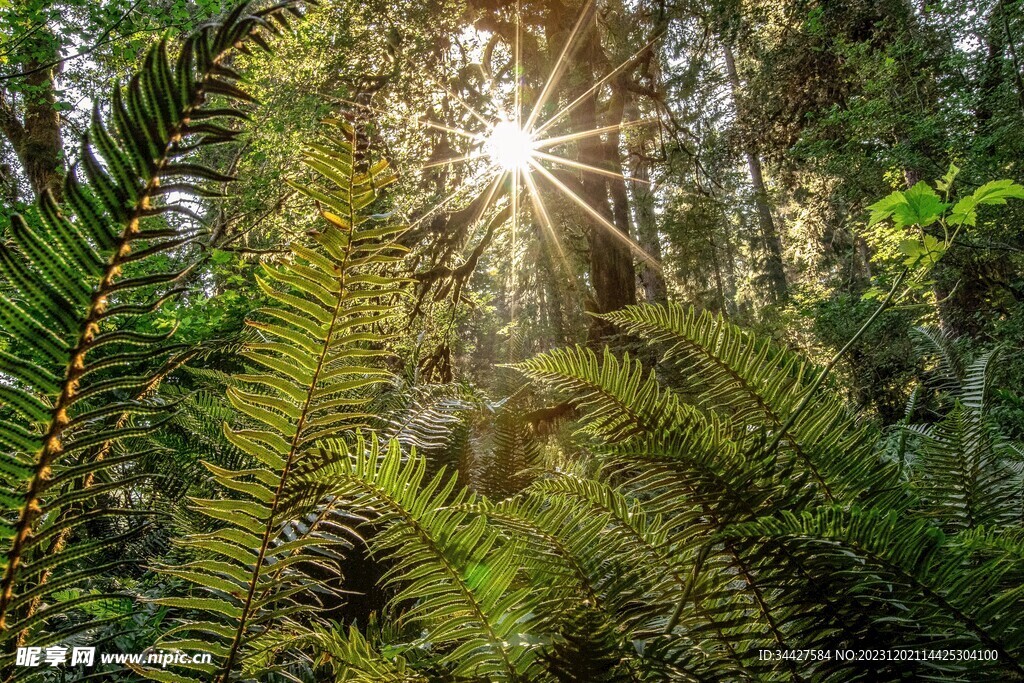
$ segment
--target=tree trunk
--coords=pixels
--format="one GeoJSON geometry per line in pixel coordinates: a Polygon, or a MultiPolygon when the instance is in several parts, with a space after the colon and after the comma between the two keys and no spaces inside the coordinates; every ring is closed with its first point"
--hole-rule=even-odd
{"type": "Polygon", "coordinates": [[[38,39],[27,42],[24,48],[27,54],[33,54],[34,58],[21,63],[26,74],[23,78],[21,117],[10,99],[10,92],[0,90],[0,128],[11,144],[34,193],[38,196],[48,188],[60,202],[65,171],[64,165],[59,113],[56,108],[56,96],[55,79],[61,68],[59,64],[48,68],[41,68],[58,59],[57,41],[47,32],[41,32],[38,39]]]}
{"type": "Polygon", "coordinates": [[[737,311],[736,294],[737,290],[736,255],[733,246],[733,236],[728,217],[723,214],[722,219],[725,264],[724,265],[726,288],[723,311],[727,315],[735,315],[737,311]]]}
{"type": "MultiPolygon", "coordinates": [[[[628,237],[628,200],[623,181],[609,179],[596,173],[583,171],[579,177],[580,198],[606,220],[607,224],[584,214],[589,226],[590,274],[597,312],[609,312],[636,303],[636,275],[631,252],[625,240],[611,232],[613,228],[628,237]],[[614,211],[611,198],[615,199],[614,211]]],[[[580,80],[570,90],[569,97],[572,101],[590,89],[595,81],[594,66],[603,63],[596,31],[596,24],[592,23],[582,38],[584,42],[567,70],[580,80]]],[[[617,140],[615,135],[607,145],[597,136],[582,137],[578,142],[578,162],[607,169],[621,168],[617,140]]],[[[573,130],[584,131],[598,128],[596,92],[588,95],[569,115],[573,130]]],[[[611,334],[614,328],[595,318],[590,331],[591,340],[596,340],[611,334]]],[[[567,35],[569,27],[561,26],[557,32],[548,31],[548,45],[560,45],[567,35]]],[[[613,106],[608,119],[602,125],[621,124],[623,113],[622,102],[613,106]]]]}
{"type": "MultiPolygon", "coordinates": [[[[788,297],[788,292],[784,266],[782,244],[774,221],[769,203],[760,160],[745,134],[743,145],[754,195],[755,207],[759,226],[766,251],[766,273],[769,284],[769,293],[774,303],[784,302],[788,297]]],[[[740,119],[742,110],[740,102],[741,86],[732,51],[728,44],[723,44],[723,54],[733,98],[735,115],[740,119]]]]}
{"type": "MultiPolygon", "coordinates": [[[[632,184],[632,192],[637,240],[640,247],[651,256],[660,262],[662,258],[662,250],[655,213],[655,201],[654,190],[650,183],[651,161],[647,153],[645,137],[637,132],[634,136],[629,152],[632,177],[637,181],[632,184]]],[[[667,303],[667,287],[662,273],[648,263],[640,263],[639,267],[638,278],[644,293],[645,302],[661,304],[667,303]]],[[[634,102],[630,105],[630,118],[637,121],[640,117],[634,102]]]]}

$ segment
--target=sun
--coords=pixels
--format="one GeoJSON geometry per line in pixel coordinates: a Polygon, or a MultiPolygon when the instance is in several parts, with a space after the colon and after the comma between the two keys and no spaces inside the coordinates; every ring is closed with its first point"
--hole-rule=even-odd
{"type": "Polygon", "coordinates": [[[527,168],[533,155],[535,143],[529,133],[518,126],[515,122],[507,120],[501,120],[493,126],[485,142],[484,149],[491,161],[505,171],[523,170],[527,168]]]}
{"type": "MultiPolygon", "coordinates": [[[[420,117],[414,118],[419,124],[463,138],[469,145],[454,156],[428,161],[420,166],[420,171],[464,163],[477,169],[468,182],[462,183],[420,216],[412,225],[427,220],[438,211],[463,196],[466,188],[484,199],[476,220],[506,196],[514,245],[520,219],[521,193],[528,199],[529,213],[551,240],[567,272],[571,269],[539,188],[541,181],[585,212],[597,227],[627,247],[636,257],[659,271],[662,265],[623,230],[562,180],[566,173],[585,173],[608,177],[618,182],[647,183],[651,181],[626,176],[621,171],[581,162],[560,154],[557,148],[573,142],[638,126],[657,124],[658,118],[645,118],[582,130],[554,134],[553,127],[643,55],[660,36],[656,36],[570,102],[544,118],[557,83],[563,75],[569,52],[577,46],[581,28],[594,9],[596,0],[585,0],[585,5],[532,107],[524,112],[521,94],[521,79],[517,79],[511,93],[514,99],[510,110],[507,90],[496,91],[489,112],[496,111],[497,115],[480,112],[441,82],[436,83],[450,102],[458,104],[473,121],[470,130],[420,117]]],[[[513,51],[515,73],[522,73],[519,52],[519,19],[517,2],[516,33],[513,51]]],[[[345,100],[348,104],[385,114],[390,113],[365,104],[345,100]]]]}

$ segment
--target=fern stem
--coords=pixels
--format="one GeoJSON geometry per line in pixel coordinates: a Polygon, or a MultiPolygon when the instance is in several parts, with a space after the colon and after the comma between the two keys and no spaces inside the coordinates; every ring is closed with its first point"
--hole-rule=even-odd
{"type": "MultiPolygon", "coordinates": [[[[306,421],[312,408],[313,397],[331,345],[331,341],[345,302],[346,283],[346,270],[354,245],[354,240],[350,238],[346,243],[344,257],[338,269],[339,277],[339,294],[333,310],[330,324],[325,333],[324,341],[306,395],[289,448],[264,529],[237,627],[224,663],[220,679],[221,683],[228,683],[233,666],[246,631],[262,567],[272,538],[276,513],[281,503],[291,469],[298,454],[306,421]]],[[[350,181],[346,186],[349,212],[349,231],[353,231],[356,224],[355,210],[352,206],[352,185],[350,181]]],[[[354,128],[351,141],[353,149],[357,146],[354,128]]],[[[350,172],[355,173],[354,163],[350,172]]]]}
{"type": "MultiPolygon", "coordinates": [[[[134,401],[142,400],[156,389],[165,377],[190,359],[197,352],[194,350],[183,353],[167,362],[162,370],[155,375],[145,387],[136,395],[134,401]]],[[[46,551],[47,556],[55,556],[63,551],[71,535],[73,527],[69,525],[62,529],[46,551]]],[[[99,448],[90,462],[102,462],[113,446],[113,440],[106,440],[99,448]]],[[[26,618],[33,616],[41,603],[43,598],[43,593],[39,593],[30,602],[26,611],[26,618]]],[[[79,490],[86,490],[91,487],[95,479],[95,471],[90,471],[81,482],[79,490]]],[[[130,413],[126,411],[120,415],[114,426],[115,431],[122,429],[127,423],[130,413]]],[[[39,578],[38,586],[45,585],[53,573],[53,567],[48,567],[39,578]]],[[[28,635],[28,629],[23,629],[19,634],[17,640],[17,646],[24,646],[28,635]]],[[[62,517],[67,520],[74,512],[69,509],[62,517]]]]}

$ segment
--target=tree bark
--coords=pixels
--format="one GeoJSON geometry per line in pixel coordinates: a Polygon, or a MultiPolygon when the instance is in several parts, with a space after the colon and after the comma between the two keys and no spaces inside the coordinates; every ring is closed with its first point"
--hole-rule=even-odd
{"type": "MultiPolygon", "coordinates": [[[[650,183],[651,160],[647,152],[645,135],[638,133],[632,139],[629,151],[631,163],[631,175],[636,181],[632,186],[632,192],[637,242],[642,249],[659,262],[662,258],[662,251],[655,211],[655,199],[653,187],[650,183]]],[[[638,277],[646,303],[667,304],[667,287],[662,273],[647,263],[640,263],[638,277]]],[[[630,119],[639,120],[639,113],[633,101],[630,107],[630,119]]]]}
{"type": "Polygon", "coordinates": [[[49,189],[60,202],[62,195],[62,185],[65,172],[59,114],[56,108],[56,94],[55,79],[61,68],[59,64],[43,70],[38,67],[58,59],[57,41],[47,32],[41,32],[38,39],[26,42],[25,54],[32,54],[33,58],[22,63],[26,72],[21,89],[22,103],[20,117],[9,90],[0,89],[0,129],[11,144],[33,191],[38,196],[49,189]]]}
{"type": "MultiPolygon", "coordinates": [[[[598,312],[609,312],[636,303],[636,275],[629,248],[611,232],[608,225],[593,219],[587,219],[590,224],[589,242],[590,272],[598,312]]],[[[608,198],[607,182],[602,178],[584,178],[582,182],[582,198],[623,234],[628,235],[628,231],[615,222],[608,198]]],[[[580,162],[591,164],[598,159],[581,151],[580,162]]],[[[624,202],[619,205],[620,218],[624,213],[624,202]]]]}
{"type": "MultiPolygon", "coordinates": [[[[636,303],[636,275],[631,252],[625,241],[611,232],[612,227],[624,236],[629,236],[628,199],[623,180],[610,180],[600,174],[583,171],[580,175],[580,197],[611,225],[586,215],[589,226],[590,277],[595,296],[596,312],[609,312],[636,303]]],[[[582,39],[583,44],[573,57],[567,72],[579,79],[569,93],[571,101],[589,90],[596,80],[595,66],[604,62],[597,36],[596,23],[591,23],[582,39]]],[[[578,142],[578,162],[610,170],[621,169],[617,136],[613,135],[607,145],[597,136],[582,137],[578,142]]],[[[597,96],[596,92],[589,94],[569,115],[573,131],[585,131],[598,127],[597,96]]],[[[595,318],[590,331],[591,340],[596,340],[611,334],[614,328],[595,318]]],[[[562,45],[571,27],[558,26],[557,30],[547,32],[548,46],[562,45]]],[[[621,124],[624,104],[620,100],[611,106],[605,125],[621,124]]]]}
{"type": "MultiPolygon", "coordinates": [[[[755,207],[759,226],[766,251],[766,274],[769,284],[769,293],[774,303],[784,302],[788,297],[788,290],[785,273],[781,240],[770,207],[760,159],[750,144],[748,136],[744,134],[743,146],[754,195],[755,207]]],[[[723,43],[723,55],[731,88],[735,114],[739,120],[742,115],[740,96],[742,88],[732,51],[728,44],[723,43]]]]}

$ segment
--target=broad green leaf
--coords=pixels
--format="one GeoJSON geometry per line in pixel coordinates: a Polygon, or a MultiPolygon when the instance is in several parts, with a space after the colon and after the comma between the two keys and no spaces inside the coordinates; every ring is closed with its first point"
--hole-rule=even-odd
{"type": "Polygon", "coordinates": [[[928,184],[922,181],[903,193],[906,203],[897,205],[894,209],[893,214],[894,221],[900,226],[918,225],[922,227],[926,227],[936,222],[948,207],[928,184]]]}
{"type": "Polygon", "coordinates": [[[923,240],[904,239],[900,245],[900,251],[906,255],[904,262],[908,267],[914,267],[923,264],[927,266],[933,266],[941,257],[947,248],[944,242],[930,235],[925,235],[923,240]]]}
{"type": "Polygon", "coordinates": [[[880,222],[890,218],[893,214],[896,208],[907,203],[907,201],[902,192],[894,192],[867,208],[872,212],[868,223],[868,227],[872,227],[880,222]]]}
{"type": "Polygon", "coordinates": [[[1019,185],[1008,179],[1004,179],[987,183],[976,189],[972,195],[960,199],[953,208],[950,214],[949,221],[950,225],[976,225],[977,218],[976,207],[980,205],[1006,205],[1006,200],[1011,198],[1024,199],[1024,186],[1019,185]]]}
{"type": "Polygon", "coordinates": [[[969,196],[961,199],[955,204],[949,216],[948,223],[951,225],[967,225],[972,226],[976,225],[977,216],[976,209],[977,202],[973,196],[969,196]]]}
{"type": "Polygon", "coordinates": [[[989,182],[976,189],[972,196],[977,204],[1005,204],[1007,199],[1011,198],[1024,199],[1024,186],[1019,185],[1008,179],[989,182]]]}

